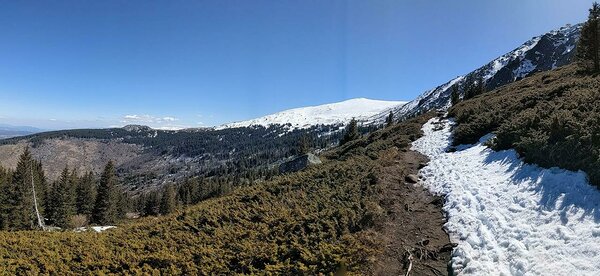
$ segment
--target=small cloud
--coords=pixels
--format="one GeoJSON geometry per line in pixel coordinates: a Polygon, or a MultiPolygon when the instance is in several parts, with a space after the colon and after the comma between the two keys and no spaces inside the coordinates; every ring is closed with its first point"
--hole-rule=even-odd
{"type": "Polygon", "coordinates": [[[172,117],[163,117],[162,120],[169,122],[177,121],[179,119],[172,117]]]}
{"type": "Polygon", "coordinates": [[[178,121],[179,119],[171,116],[159,117],[146,114],[138,115],[140,114],[133,114],[131,115],[125,115],[121,121],[123,123],[137,123],[156,124],[160,124],[170,122],[178,121]]]}
{"type": "Polygon", "coordinates": [[[51,118],[51,119],[48,120],[52,121],[57,121],[57,119],[51,118]]]}
{"type": "Polygon", "coordinates": [[[141,124],[149,126],[155,129],[164,130],[178,130],[187,128],[189,126],[179,125],[172,124],[180,119],[172,116],[155,116],[147,114],[130,114],[122,117],[120,122],[124,124],[141,124]]]}

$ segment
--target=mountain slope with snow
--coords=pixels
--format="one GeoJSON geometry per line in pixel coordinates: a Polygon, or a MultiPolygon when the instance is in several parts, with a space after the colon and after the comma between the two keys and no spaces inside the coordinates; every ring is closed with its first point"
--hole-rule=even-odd
{"type": "MultiPolygon", "coordinates": [[[[567,25],[561,28],[533,38],[512,51],[463,76],[459,76],[448,82],[425,92],[412,101],[402,106],[391,108],[397,118],[406,118],[433,109],[446,109],[450,107],[450,97],[454,86],[462,96],[466,88],[472,85],[480,78],[484,80],[485,88],[490,90],[526,77],[536,72],[547,71],[568,64],[572,61],[582,25],[577,25],[567,25]]],[[[377,123],[383,122],[391,110],[386,110],[369,119],[377,123]]]]}
{"type": "Polygon", "coordinates": [[[360,121],[373,116],[385,110],[401,106],[407,102],[399,101],[385,101],[362,98],[357,98],[335,103],[291,109],[251,120],[226,124],[223,125],[218,129],[254,126],[258,125],[266,127],[272,125],[285,125],[289,124],[294,128],[305,128],[317,125],[329,125],[346,124],[353,118],[360,121]]]}
{"type": "Polygon", "coordinates": [[[494,152],[484,144],[493,135],[486,135],[477,144],[460,146],[456,152],[445,152],[452,144],[452,121],[434,118],[423,126],[424,136],[413,143],[413,148],[429,157],[431,161],[420,172],[424,186],[434,193],[445,196],[443,208],[448,218],[445,227],[452,241],[458,244],[452,255],[452,268],[457,275],[597,275],[600,270],[600,217],[599,212],[600,192],[589,183],[585,173],[554,168],[546,169],[522,162],[514,150],[494,152]]]}

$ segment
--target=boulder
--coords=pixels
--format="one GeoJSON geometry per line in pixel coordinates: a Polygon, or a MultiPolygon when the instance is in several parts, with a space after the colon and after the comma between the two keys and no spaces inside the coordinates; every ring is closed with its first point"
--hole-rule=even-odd
{"type": "Polygon", "coordinates": [[[321,160],[315,154],[309,153],[293,158],[292,160],[282,163],[279,167],[279,172],[283,174],[288,173],[300,171],[310,166],[321,164],[321,160]]]}

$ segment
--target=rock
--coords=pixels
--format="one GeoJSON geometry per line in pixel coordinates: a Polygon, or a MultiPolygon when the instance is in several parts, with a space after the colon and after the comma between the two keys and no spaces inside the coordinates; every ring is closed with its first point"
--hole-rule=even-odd
{"type": "Polygon", "coordinates": [[[413,174],[410,174],[405,177],[405,181],[409,183],[418,183],[419,180],[417,176],[413,174]]]}
{"type": "Polygon", "coordinates": [[[419,170],[423,168],[428,164],[422,162],[420,164],[419,162],[418,168],[419,170]]]}
{"type": "Polygon", "coordinates": [[[288,173],[300,171],[310,166],[321,164],[321,160],[315,154],[310,153],[303,155],[299,156],[289,161],[282,163],[279,167],[279,172],[283,174],[288,173]]]}
{"type": "Polygon", "coordinates": [[[455,147],[451,147],[447,149],[446,152],[448,153],[452,153],[457,151],[457,148],[455,147]]]}
{"type": "Polygon", "coordinates": [[[441,253],[444,252],[452,252],[452,250],[459,244],[455,243],[448,243],[444,245],[437,251],[441,253]]]}

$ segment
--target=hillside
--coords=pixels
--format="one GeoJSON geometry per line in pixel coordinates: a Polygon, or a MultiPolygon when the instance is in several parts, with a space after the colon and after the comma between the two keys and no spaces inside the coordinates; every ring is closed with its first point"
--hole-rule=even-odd
{"type": "MultiPolygon", "coordinates": [[[[572,62],[580,32],[582,24],[568,25],[539,36],[534,37],[515,49],[493,60],[481,67],[467,74],[459,76],[433,89],[426,91],[415,99],[402,106],[391,108],[397,118],[407,118],[432,109],[449,109],[452,89],[456,88],[460,94],[464,95],[465,90],[482,78],[485,83],[485,88],[491,90],[524,78],[538,72],[548,71],[572,62]]],[[[387,110],[369,119],[379,123],[384,121],[391,110],[387,110]]]]}
{"type": "Polygon", "coordinates": [[[514,148],[527,162],[537,164],[543,167],[558,167],[574,171],[582,170],[587,173],[592,183],[600,186],[600,80],[599,76],[580,73],[575,64],[547,72],[539,73],[529,78],[505,86],[467,101],[462,102],[450,109],[450,116],[455,117],[458,125],[454,133],[454,144],[473,144],[482,136],[493,131],[497,137],[491,142],[494,149],[499,150],[514,148]]]}
{"type": "MultiPolygon", "coordinates": [[[[243,174],[274,169],[282,162],[296,154],[298,140],[303,136],[307,136],[316,151],[336,145],[341,137],[341,128],[353,118],[359,119],[368,117],[390,107],[400,105],[405,102],[371,100],[367,99],[353,99],[344,102],[292,109],[253,120],[225,125],[215,129],[211,128],[187,129],[175,131],[153,129],[145,126],[130,125],[122,128],[100,129],[83,129],[52,131],[0,140],[0,166],[14,168],[23,149],[29,146],[34,157],[43,163],[46,175],[52,180],[56,179],[65,166],[76,169],[81,172],[88,171],[99,173],[108,160],[114,160],[121,178],[126,180],[127,189],[134,192],[157,188],[169,182],[179,182],[186,178],[197,176],[210,176],[228,174],[243,174]]],[[[361,130],[366,131],[373,127],[366,127],[361,130]]]]}
{"type": "Polygon", "coordinates": [[[221,274],[244,273],[307,274],[330,273],[345,271],[356,273],[400,273],[406,269],[400,256],[415,255],[413,273],[444,273],[451,248],[446,234],[441,229],[443,215],[439,210],[439,200],[425,194],[422,189],[403,183],[407,174],[414,173],[423,159],[408,150],[410,142],[418,138],[421,125],[431,116],[429,115],[374,132],[368,136],[348,143],[323,154],[324,164],[303,172],[281,176],[274,180],[237,190],[233,194],[209,200],[170,216],[144,219],[100,234],[88,233],[2,232],[0,239],[3,254],[0,263],[6,273],[77,274],[87,270],[96,273],[114,273],[221,274]]]}
{"type": "Polygon", "coordinates": [[[319,126],[289,131],[285,127],[277,125],[266,128],[259,126],[215,130],[211,129],[193,129],[177,131],[156,130],[145,127],[128,126],[124,128],[67,130],[47,132],[12,138],[0,141],[0,166],[14,168],[23,149],[29,146],[34,157],[43,163],[46,175],[52,180],[56,179],[65,166],[76,169],[81,172],[90,171],[99,173],[109,159],[114,161],[121,177],[126,180],[127,189],[137,191],[160,186],[170,181],[179,181],[187,177],[220,175],[226,172],[231,174],[244,173],[253,170],[267,170],[271,169],[287,158],[296,154],[297,142],[301,136],[307,135],[312,141],[312,146],[316,149],[326,148],[336,144],[340,137],[339,126],[319,126]]]}

